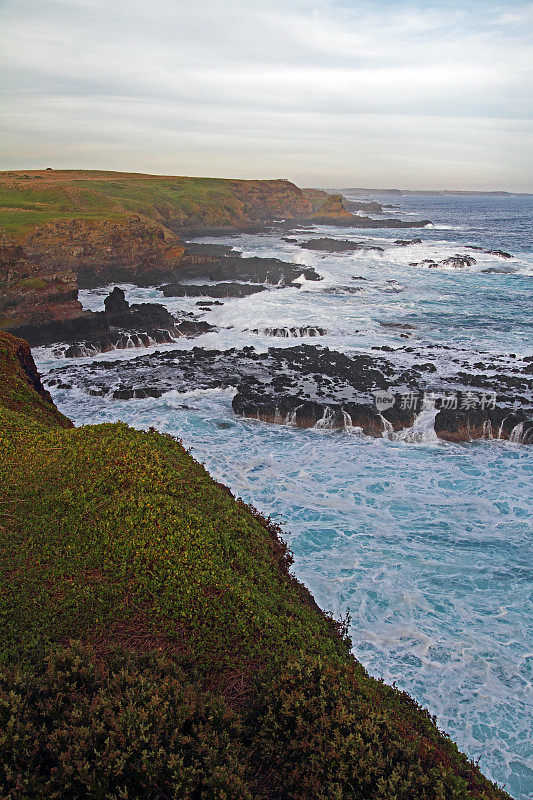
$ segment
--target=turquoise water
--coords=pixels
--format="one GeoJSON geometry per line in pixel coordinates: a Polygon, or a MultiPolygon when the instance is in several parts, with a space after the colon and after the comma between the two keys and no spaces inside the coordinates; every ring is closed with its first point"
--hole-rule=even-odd
{"type": "MultiPolygon", "coordinates": [[[[297,429],[236,418],[231,411],[232,390],[170,392],[158,399],[123,401],[92,397],[78,388],[54,395],[59,406],[79,423],[123,419],[141,428],[153,425],[180,437],[212,474],[230,486],[234,492],[282,524],[295,555],[295,573],[310,588],[320,605],[340,617],[350,611],[354,653],[372,673],[406,690],[437,716],[439,725],[495,780],[521,800],[532,796],[531,727],[531,673],[533,662],[531,614],[531,499],[533,463],[529,446],[496,441],[456,444],[435,441],[430,419],[416,442],[369,438],[356,433],[297,429]]],[[[306,252],[272,235],[238,237],[229,240],[249,254],[274,255],[313,266],[324,276],[324,282],[227,302],[204,315],[221,329],[179,347],[282,346],[296,343],[250,333],[250,328],[315,324],[329,329],[321,343],[349,353],[386,345],[397,350],[390,358],[409,361],[434,359],[440,377],[452,372],[458,359],[473,365],[484,357],[487,371],[521,370],[521,357],[531,352],[531,199],[397,198],[404,214],[432,217],[437,226],[419,231],[334,231],[339,238],[390,240],[420,236],[423,244],[387,249],[384,255],[327,256],[306,252]],[[479,264],[465,270],[430,269],[408,265],[427,257],[440,259],[464,250],[465,243],[508,249],[515,257],[508,261],[472,251],[479,264]],[[368,278],[363,290],[355,295],[343,291],[354,274],[368,278]],[[409,322],[410,330],[383,328],[382,321],[409,322]],[[513,272],[482,272],[504,266],[513,272]]],[[[59,363],[50,350],[36,353],[45,373],[59,363]]],[[[130,299],[162,298],[157,291],[127,287],[130,299]]],[[[105,291],[83,293],[86,307],[100,308],[105,291]]],[[[193,301],[169,300],[167,306],[197,311],[193,301]]],[[[107,354],[100,359],[135,357],[140,351],[107,354]]]]}

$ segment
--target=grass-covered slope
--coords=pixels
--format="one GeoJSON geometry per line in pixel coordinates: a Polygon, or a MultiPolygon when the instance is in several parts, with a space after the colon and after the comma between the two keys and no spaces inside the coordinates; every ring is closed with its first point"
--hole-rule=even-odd
{"type": "Polygon", "coordinates": [[[173,227],[204,225],[221,226],[240,225],[281,215],[305,214],[311,212],[311,206],[298,187],[286,180],[241,180],[145,175],[146,174],[77,170],[43,170],[0,172],[0,228],[11,238],[21,241],[32,228],[54,221],[77,219],[118,221],[134,213],[173,227]]]}
{"type": "MultiPolygon", "coordinates": [[[[351,656],[343,629],[319,610],[308,593],[289,573],[290,555],[278,537],[277,529],[215,482],[176,439],[152,431],[143,433],[122,424],[64,428],[64,418],[43,418],[40,397],[28,382],[0,394],[0,796],[10,800],[36,798],[123,798],[328,800],[506,798],[436,727],[431,718],[406,695],[371,678],[351,656]]],[[[0,365],[16,384],[20,377],[9,355],[20,343],[0,333],[0,365]]]]}
{"type": "Polygon", "coordinates": [[[0,333],[0,411],[8,409],[24,414],[26,418],[32,419],[47,426],[72,428],[72,422],[58,412],[49,393],[45,391],[42,385],[29,347],[26,342],[7,333],[0,333]]]}

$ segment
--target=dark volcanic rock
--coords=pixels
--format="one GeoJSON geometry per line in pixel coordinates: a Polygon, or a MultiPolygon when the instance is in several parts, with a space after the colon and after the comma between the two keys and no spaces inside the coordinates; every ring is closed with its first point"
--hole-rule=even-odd
{"type": "Polygon", "coordinates": [[[462,268],[475,265],[477,263],[476,259],[471,256],[457,255],[456,255],[443,260],[439,264],[447,266],[452,266],[456,268],[462,268]]]}
{"type": "Polygon", "coordinates": [[[406,246],[423,243],[421,242],[423,241],[419,238],[416,238],[412,239],[399,239],[394,241],[394,244],[398,246],[406,246]]]}
{"type": "Polygon", "coordinates": [[[162,390],[154,387],[146,387],[142,389],[131,389],[115,390],[113,393],[113,398],[125,400],[134,399],[143,399],[149,397],[156,398],[162,395],[162,390]]]}
{"type": "MultiPolygon", "coordinates": [[[[246,395],[239,393],[233,397],[232,406],[236,414],[274,424],[288,424],[304,428],[314,427],[325,430],[343,430],[359,428],[366,434],[378,436],[382,434],[385,428],[383,416],[372,405],[349,402],[342,404],[321,403],[292,396],[283,395],[273,398],[246,395]]],[[[410,426],[416,416],[411,412],[398,410],[388,411],[387,421],[395,431],[410,426]]]]}
{"type": "MultiPolygon", "coordinates": [[[[235,413],[269,423],[294,425],[305,428],[315,427],[327,430],[352,430],[359,427],[364,434],[392,438],[398,433],[412,427],[418,413],[424,409],[424,396],[419,392],[410,408],[402,405],[401,395],[396,398],[394,405],[380,413],[374,404],[349,402],[337,403],[329,401],[322,402],[312,401],[299,396],[280,394],[276,396],[251,391],[247,389],[234,395],[232,406],[235,413]]],[[[452,410],[442,408],[435,413],[434,430],[439,438],[449,441],[463,442],[478,439],[505,439],[524,444],[533,443],[533,417],[522,412],[510,413],[504,408],[461,410],[462,393],[458,393],[458,409],[452,410]]],[[[437,399],[435,405],[436,410],[442,405],[442,399],[437,399]]]]}
{"type": "Polygon", "coordinates": [[[201,321],[194,319],[184,319],[176,324],[175,329],[180,336],[193,337],[215,330],[215,327],[204,321],[201,321]]]}
{"type": "Polygon", "coordinates": [[[363,242],[354,242],[347,240],[339,240],[325,237],[301,242],[300,247],[310,250],[333,252],[359,251],[372,250],[380,252],[384,252],[384,248],[379,246],[367,244],[363,242]]]}
{"type": "Polygon", "coordinates": [[[170,284],[159,287],[165,296],[170,297],[202,297],[225,298],[242,298],[266,290],[265,286],[253,284],[244,284],[232,282],[227,283],[211,284],[204,285],[170,284]]]}
{"type": "MultiPolygon", "coordinates": [[[[47,385],[62,387],[77,386],[91,393],[123,399],[159,395],[170,390],[185,392],[191,389],[236,388],[232,406],[236,414],[264,421],[330,429],[346,429],[361,428],[365,433],[391,437],[412,426],[420,412],[429,410],[435,417],[435,431],[440,438],[456,441],[465,441],[478,438],[501,438],[525,443],[533,441],[533,424],[530,404],[525,399],[521,410],[515,406],[519,400],[515,385],[530,384],[528,377],[497,375],[490,379],[482,373],[475,378],[466,372],[461,382],[461,372],[443,383],[435,363],[416,363],[409,367],[380,356],[362,354],[348,355],[325,348],[306,344],[283,348],[271,348],[265,353],[259,353],[252,347],[219,351],[196,347],[191,350],[171,350],[142,355],[126,361],[104,362],[52,369],[48,377],[47,385]],[[375,392],[385,395],[387,402],[376,407],[375,392]],[[484,397],[497,391],[499,401],[483,402],[484,397]],[[471,376],[476,392],[464,387],[471,376]],[[514,408],[505,407],[506,402],[515,404],[514,408]],[[428,396],[433,404],[426,405],[428,396]],[[511,397],[506,399],[506,387],[511,397]]],[[[406,439],[414,434],[405,431],[406,439]]],[[[405,354],[410,348],[401,348],[405,354]]]]}
{"type": "Polygon", "coordinates": [[[252,333],[276,337],[286,338],[313,337],[326,335],[327,331],[323,328],[316,326],[302,326],[300,327],[292,327],[288,328],[284,327],[268,327],[261,329],[252,329],[252,333]]]}
{"type": "Polygon", "coordinates": [[[466,246],[466,249],[476,250],[477,251],[491,255],[494,255],[506,259],[511,259],[513,256],[509,253],[500,249],[489,250],[485,250],[482,246],[466,246]]]}
{"type": "Polygon", "coordinates": [[[419,266],[426,266],[430,268],[437,268],[440,266],[451,266],[457,268],[462,268],[475,265],[477,263],[476,259],[471,256],[457,254],[437,262],[432,259],[425,259],[420,262],[410,262],[410,266],[416,267],[419,266]]]}
{"type": "Polygon", "coordinates": [[[381,204],[375,201],[362,202],[349,200],[343,196],[343,203],[346,210],[350,212],[362,212],[366,214],[379,214],[383,213],[383,208],[381,204]]]}
{"type": "MultiPolygon", "coordinates": [[[[321,280],[320,276],[313,268],[285,262],[279,259],[255,257],[242,258],[239,253],[224,245],[190,245],[186,254],[181,257],[179,270],[166,270],[158,266],[147,264],[144,269],[135,272],[120,265],[108,269],[106,273],[106,281],[119,283],[130,282],[142,287],[155,286],[163,284],[176,284],[183,279],[206,278],[214,282],[221,281],[238,281],[286,285],[290,285],[303,274],[307,280],[321,280]]],[[[102,285],[103,281],[98,273],[79,269],[78,274],[79,288],[95,288],[102,285]]]]}
{"type": "Polygon", "coordinates": [[[317,281],[322,280],[320,276],[313,268],[290,263],[274,258],[261,258],[257,257],[241,258],[226,257],[218,260],[207,268],[191,269],[185,270],[183,274],[184,278],[201,277],[207,277],[212,281],[241,281],[285,285],[292,285],[294,281],[303,275],[308,280],[317,281]]]}
{"type": "Polygon", "coordinates": [[[533,443],[533,419],[529,416],[522,412],[512,413],[503,408],[486,409],[482,410],[477,408],[468,410],[440,410],[436,416],[434,425],[435,431],[440,438],[450,441],[467,441],[475,439],[504,439],[526,444],[533,443]]]}
{"type": "Polygon", "coordinates": [[[125,293],[121,288],[115,287],[109,295],[104,299],[104,305],[106,314],[123,313],[129,311],[129,304],[125,299],[125,293]]]}
{"type": "Polygon", "coordinates": [[[145,346],[158,343],[167,343],[182,335],[197,335],[213,328],[206,323],[188,320],[179,321],[161,304],[128,304],[123,291],[116,286],[104,301],[105,312],[86,312],[81,316],[64,320],[55,320],[39,325],[20,326],[16,333],[34,346],[61,342],[70,343],[70,347],[64,349],[64,354],[69,357],[83,356],[110,350],[145,346]]]}
{"type": "Polygon", "coordinates": [[[220,306],[224,305],[223,303],[218,300],[203,300],[205,301],[200,301],[196,302],[196,305],[203,308],[210,308],[214,306],[220,306]]]}
{"type": "Polygon", "coordinates": [[[505,259],[511,259],[512,255],[508,252],[497,249],[495,250],[491,250],[487,251],[488,254],[495,255],[505,259]]]}
{"type": "Polygon", "coordinates": [[[324,225],[333,224],[338,227],[365,228],[389,228],[396,229],[423,228],[432,223],[427,219],[416,221],[406,221],[388,218],[377,220],[369,217],[356,215],[351,215],[347,218],[340,218],[333,223],[330,217],[321,218],[317,217],[313,219],[315,223],[324,225]]]}
{"type": "Polygon", "coordinates": [[[90,356],[114,350],[146,347],[156,344],[164,344],[176,341],[176,336],[167,330],[151,330],[150,333],[119,331],[110,330],[99,335],[75,343],[63,349],[59,348],[55,349],[56,355],[61,355],[67,358],[77,358],[90,356]]]}

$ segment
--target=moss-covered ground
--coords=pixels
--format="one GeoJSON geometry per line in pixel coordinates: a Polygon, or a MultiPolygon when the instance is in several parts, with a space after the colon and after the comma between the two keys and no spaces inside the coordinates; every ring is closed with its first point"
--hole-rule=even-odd
{"type": "Polygon", "coordinates": [[[0,797],[19,800],[34,798],[125,798],[328,800],[398,800],[509,797],[486,779],[409,696],[371,678],[352,656],[344,627],[325,616],[289,571],[291,559],[277,528],[214,481],[177,440],[154,431],[140,432],[120,423],[65,429],[64,418],[42,412],[43,400],[16,369],[16,339],[0,335],[0,367],[5,378],[0,397],[0,797]]]}

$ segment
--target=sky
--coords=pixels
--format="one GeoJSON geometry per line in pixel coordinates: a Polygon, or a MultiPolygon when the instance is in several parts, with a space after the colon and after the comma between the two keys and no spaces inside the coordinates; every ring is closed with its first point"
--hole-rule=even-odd
{"type": "Polygon", "coordinates": [[[533,2],[378,0],[139,0],[0,0],[2,120],[1,169],[73,168],[111,169],[164,174],[254,178],[289,178],[302,186],[431,188],[533,191],[532,91],[533,51],[533,2]]]}

